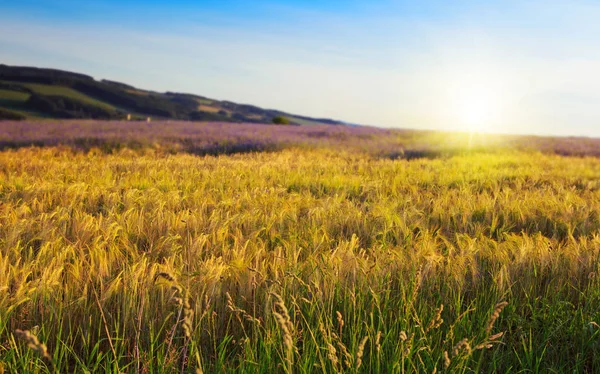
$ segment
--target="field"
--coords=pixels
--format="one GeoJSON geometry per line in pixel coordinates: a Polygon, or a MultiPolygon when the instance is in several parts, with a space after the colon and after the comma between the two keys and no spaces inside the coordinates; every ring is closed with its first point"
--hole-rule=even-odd
{"type": "Polygon", "coordinates": [[[55,86],[51,85],[28,83],[21,83],[20,85],[29,89],[36,93],[44,95],[53,95],[65,97],[75,99],[87,103],[100,107],[107,109],[115,109],[115,107],[104,102],[97,100],[68,87],[55,86]]]}
{"type": "MultiPolygon", "coordinates": [[[[82,102],[110,110],[115,109],[115,107],[101,101],[97,100],[68,87],[55,86],[42,84],[26,83],[21,83],[18,85],[36,93],[44,95],[56,95],[78,100],[82,102]]],[[[14,109],[24,114],[33,115],[36,117],[44,117],[43,113],[36,112],[27,107],[25,104],[30,95],[29,93],[15,91],[4,89],[0,89],[0,106],[4,106],[11,109],[14,109]]],[[[0,81],[0,84],[15,84],[7,81],[0,81]]]]}
{"type": "Polygon", "coordinates": [[[13,111],[17,112],[24,115],[34,115],[38,117],[43,117],[43,114],[34,112],[26,106],[26,102],[30,95],[27,93],[9,90],[4,89],[0,88],[0,107],[13,111]]]}
{"type": "Polygon", "coordinates": [[[149,116],[154,120],[167,120],[216,121],[234,123],[272,123],[274,118],[281,116],[286,117],[292,125],[341,125],[342,121],[325,118],[314,118],[291,114],[271,109],[265,109],[252,105],[216,100],[192,94],[173,92],[159,92],[140,89],[124,83],[106,80],[95,80],[92,76],[61,70],[0,64],[0,120],[26,119],[31,120],[50,119],[70,119],[125,120],[129,114],[133,120],[146,120],[149,116]]]}
{"type": "Polygon", "coordinates": [[[0,124],[0,372],[208,372],[363,372],[367,373],[458,372],[600,372],[600,234],[600,141],[592,139],[485,136],[333,126],[275,126],[271,125],[65,121],[0,124]]]}
{"type": "Polygon", "coordinates": [[[15,105],[19,105],[25,102],[29,98],[29,94],[21,92],[0,89],[0,103],[7,106],[11,107],[15,105]]]}

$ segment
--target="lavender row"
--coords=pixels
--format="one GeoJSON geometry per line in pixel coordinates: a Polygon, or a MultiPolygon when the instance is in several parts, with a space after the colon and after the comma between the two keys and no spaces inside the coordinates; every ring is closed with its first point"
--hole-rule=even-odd
{"type": "Polygon", "coordinates": [[[494,135],[474,135],[459,133],[390,129],[384,129],[372,127],[323,125],[319,126],[298,126],[170,121],[143,122],[76,120],[57,121],[28,121],[24,122],[0,121],[0,149],[34,146],[52,146],[65,145],[84,150],[96,147],[108,151],[124,147],[134,148],[151,146],[173,151],[180,151],[198,154],[222,154],[274,150],[291,147],[327,148],[369,153],[376,156],[396,158],[435,157],[440,155],[469,151],[493,151],[505,149],[535,150],[566,155],[589,156],[600,156],[600,139],[494,135]]]}

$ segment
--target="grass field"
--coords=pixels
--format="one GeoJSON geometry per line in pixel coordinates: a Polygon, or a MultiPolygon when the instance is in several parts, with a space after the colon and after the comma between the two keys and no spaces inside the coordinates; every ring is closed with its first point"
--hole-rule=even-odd
{"type": "Polygon", "coordinates": [[[46,117],[46,115],[37,111],[33,110],[26,105],[26,102],[29,98],[30,94],[11,90],[4,89],[0,89],[0,106],[24,115],[33,117],[42,118],[46,117]]]}
{"type": "Polygon", "coordinates": [[[19,92],[10,90],[0,89],[0,104],[4,106],[8,106],[21,105],[30,97],[28,93],[19,92]]]}
{"type": "Polygon", "coordinates": [[[319,123],[315,121],[306,120],[296,117],[290,117],[290,119],[297,123],[301,125],[308,126],[315,125],[319,125],[319,123]]]}
{"type": "Polygon", "coordinates": [[[439,145],[423,157],[400,157],[448,136],[430,133],[267,126],[173,124],[196,148],[150,126],[134,148],[113,146],[117,135],[126,146],[132,136],[121,122],[87,127],[77,122],[49,123],[45,133],[34,123],[0,127],[0,140],[15,142],[0,152],[0,367],[7,372],[328,372],[461,372],[600,372],[600,286],[598,278],[600,249],[600,160],[583,152],[594,140],[530,138],[526,140],[504,139],[502,145],[462,152],[439,145]],[[281,143],[267,152],[201,155],[199,139],[215,140],[211,125],[221,129],[220,136],[231,142],[237,126],[240,143],[271,131],[281,143]],[[74,128],[81,138],[95,139],[94,146],[77,147],[74,128]],[[26,147],[29,141],[45,147],[26,147]],[[576,156],[560,156],[568,149],[576,156]]]}
{"type": "MultiPolygon", "coordinates": [[[[68,87],[53,85],[48,85],[32,83],[18,83],[18,85],[25,87],[37,93],[44,95],[53,95],[66,97],[77,100],[100,107],[105,109],[114,110],[115,107],[102,101],[93,98],[68,87]]],[[[26,94],[25,100],[30,96],[26,94]]],[[[19,94],[19,92],[9,91],[12,92],[19,94]]],[[[3,82],[7,84],[12,82],[3,82]]]]}

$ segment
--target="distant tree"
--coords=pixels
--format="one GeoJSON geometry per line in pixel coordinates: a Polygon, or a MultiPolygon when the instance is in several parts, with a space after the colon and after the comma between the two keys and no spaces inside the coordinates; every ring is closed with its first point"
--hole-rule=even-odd
{"type": "Polygon", "coordinates": [[[288,118],[283,116],[275,116],[272,120],[273,123],[276,124],[286,125],[290,124],[290,122],[288,118]]]}

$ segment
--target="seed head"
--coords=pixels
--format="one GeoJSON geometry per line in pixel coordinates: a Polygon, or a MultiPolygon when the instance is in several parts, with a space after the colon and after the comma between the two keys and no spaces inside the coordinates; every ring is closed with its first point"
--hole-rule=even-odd
{"type": "Polygon", "coordinates": [[[364,349],[367,341],[368,340],[368,336],[365,336],[361,341],[358,347],[357,356],[356,366],[357,370],[362,364],[362,358],[364,353],[364,349]]]}
{"type": "Polygon", "coordinates": [[[40,342],[36,335],[32,334],[29,330],[25,330],[15,329],[15,335],[26,342],[28,347],[35,351],[39,353],[42,357],[51,361],[51,357],[48,352],[47,348],[45,344],[40,342]]]}
{"type": "Polygon", "coordinates": [[[508,302],[504,301],[504,302],[497,303],[494,310],[488,322],[486,330],[486,333],[490,333],[495,323],[495,322],[504,308],[508,305],[508,302]]]}

